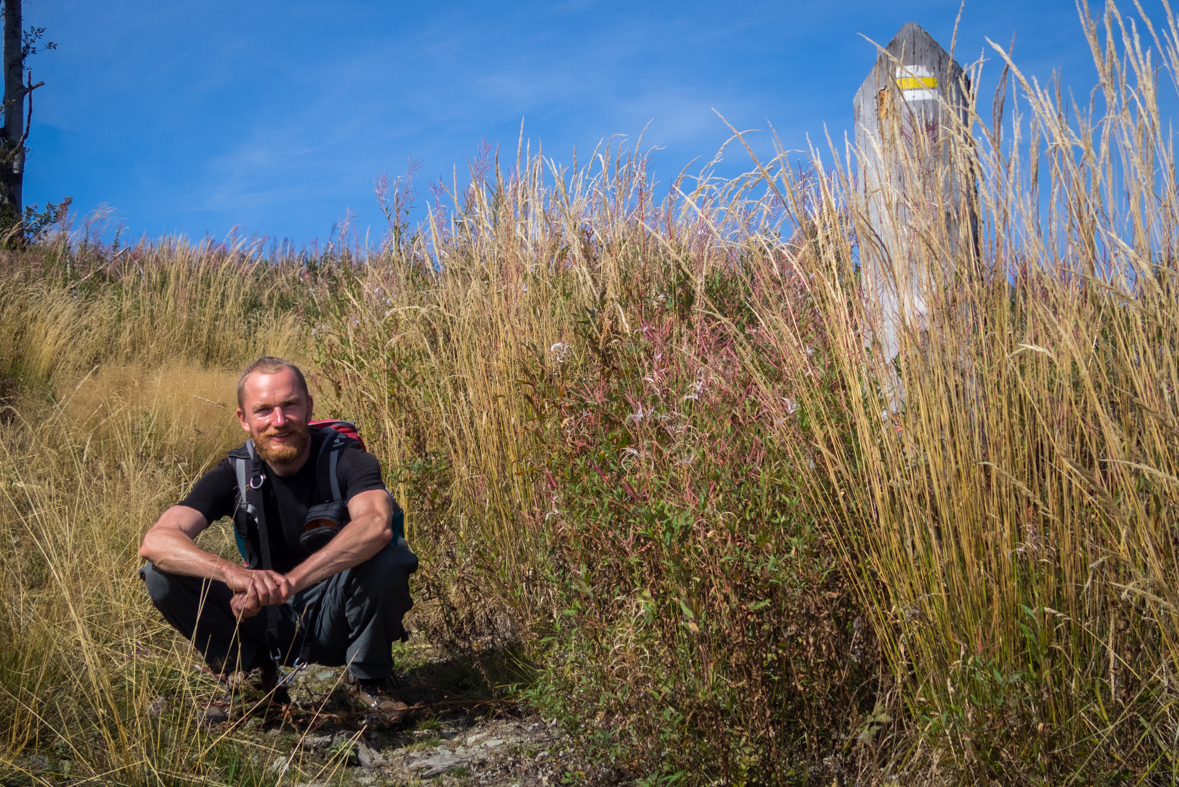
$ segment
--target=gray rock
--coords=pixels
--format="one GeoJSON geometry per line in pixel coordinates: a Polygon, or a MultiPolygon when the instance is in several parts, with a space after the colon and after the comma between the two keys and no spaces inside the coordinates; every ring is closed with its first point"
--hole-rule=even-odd
{"type": "Polygon", "coordinates": [[[364,769],[369,770],[384,762],[384,757],[371,749],[364,742],[359,742],[357,749],[357,758],[359,766],[364,769]]]}
{"type": "Polygon", "coordinates": [[[414,764],[413,768],[420,771],[421,778],[433,778],[463,765],[466,761],[448,752],[434,755],[426,758],[414,764]]]}
{"type": "Polygon", "coordinates": [[[319,680],[328,680],[336,677],[336,671],[328,669],[319,672],[314,676],[319,680]]]}
{"type": "Polygon", "coordinates": [[[330,748],[333,739],[331,735],[321,735],[319,736],[309,736],[303,739],[302,745],[305,749],[313,751],[330,748]]]}
{"type": "Polygon", "coordinates": [[[491,750],[501,747],[505,744],[505,740],[498,738],[489,738],[482,742],[481,746],[486,749],[491,750]]]}
{"type": "Polygon", "coordinates": [[[26,763],[28,770],[32,772],[38,772],[47,770],[49,766],[49,762],[48,758],[42,755],[33,755],[27,758],[26,763]]]}
{"type": "Polygon", "coordinates": [[[278,774],[281,775],[285,774],[289,767],[288,757],[280,756],[271,763],[269,770],[278,774]]]}

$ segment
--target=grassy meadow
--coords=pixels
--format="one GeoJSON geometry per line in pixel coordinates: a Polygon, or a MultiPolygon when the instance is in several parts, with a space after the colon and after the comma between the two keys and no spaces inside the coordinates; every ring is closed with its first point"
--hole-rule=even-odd
{"type": "MultiPolygon", "coordinates": [[[[472,166],[473,181],[417,226],[406,225],[406,190],[382,191],[390,232],[381,248],[331,248],[268,260],[256,248],[164,239],[118,250],[63,231],[0,259],[0,779],[6,783],[275,784],[327,778],[299,765],[278,776],[245,731],[200,728],[193,707],[215,689],[151,608],[135,574],[139,537],[241,435],[231,415],[237,370],[265,352],[293,358],[310,372],[319,415],[356,419],[406,511],[408,538],[422,558],[409,625],[420,642],[488,664],[506,654],[517,665],[509,692],[575,732],[587,760],[620,780],[654,784],[1179,784],[1179,365],[1179,210],[1172,128],[1160,117],[1158,91],[1177,88],[1179,27],[1169,14],[1156,30],[1126,26],[1114,9],[1086,26],[1100,80],[1088,104],[1029,81],[1009,62],[1005,93],[979,100],[937,156],[957,171],[980,175],[956,225],[929,210],[947,179],[907,159],[891,201],[914,215],[906,253],[923,281],[930,317],[905,335],[896,362],[877,351],[858,264],[872,234],[850,151],[811,150],[809,169],[784,152],[738,179],[679,180],[664,200],[642,154],[602,147],[588,164],[566,168],[526,149],[472,166]],[[905,388],[905,407],[888,412],[888,379],[905,388]],[[955,235],[977,214],[978,245],[955,235]]],[[[226,527],[203,535],[214,548],[232,550],[226,527]]]]}

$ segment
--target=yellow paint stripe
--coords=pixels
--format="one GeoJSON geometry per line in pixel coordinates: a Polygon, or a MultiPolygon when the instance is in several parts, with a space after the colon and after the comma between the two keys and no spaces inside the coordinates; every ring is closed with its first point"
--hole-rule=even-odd
{"type": "Polygon", "coordinates": [[[934,88],[938,87],[938,81],[936,77],[901,77],[896,79],[897,85],[902,89],[911,89],[934,88]]]}

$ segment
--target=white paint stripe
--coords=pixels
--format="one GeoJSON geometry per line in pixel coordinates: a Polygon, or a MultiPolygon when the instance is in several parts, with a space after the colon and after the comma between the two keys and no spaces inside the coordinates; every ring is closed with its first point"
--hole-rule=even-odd
{"type": "Polygon", "coordinates": [[[937,97],[937,93],[935,90],[923,89],[911,89],[907,90],[902,90],[902,95],[905,101],[910,102],[935,100],[937,97]]]}
{"type": "Polygon", "coordinates": [[[903,77],[908,76],[917,77],[930,77],[934,76],[933,72],[926,66],[922,65],[898,65],[896,68],[896,77],[903,77]]]}

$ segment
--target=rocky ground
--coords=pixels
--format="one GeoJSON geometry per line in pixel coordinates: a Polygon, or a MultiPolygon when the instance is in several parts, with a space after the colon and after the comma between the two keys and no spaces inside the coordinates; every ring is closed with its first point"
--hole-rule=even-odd
{"type": "Polygon", "coordinates": [[[316,787],[332,785],[425,784],[445,786],[473,785],[535,787],[563,784],[619,783],[610,773],[591,770],[556,722],[517,702],[509,693],[493,688],[509,676],[511,659],[495,655],[469,659],[443,658],[424,648],[406,648],[401,657],[411,663],[401,674],[399,694],[413,710],[407,718],[390,726],[371,714],[360,713],[342,685],[343,669],[312,667],[297,678],[291,692],[295,704],[284,713],[273,712],[227,723],[258,746],[257,756],[283,784],[316,787]]]}
{"type": "Polygon", "coordinates": [[[454,693],[422,679],[432,670],[415,670],[401,682],[401,697],[415,709],[411,717],[394,725],[383,724],[375,715],[358,713],[341,685],[341,669],[313,669],[298,679],[292,694],[296,704],[293,710],[245,721],[240,728],[264,750],[275,775],[299,773],[300,778],[282,782],[310,787],[344,784],[369,785],[392,783],[403,784],[539,786],[583,781],[573,748],[555,723],[505,698],[486,699],[471,691],[454,693]]]}
{"type": "MultiPolygon", "coordinates": [[[[202,722],[214,737],[224,736],[245,745],[256,776],[250,781],[289,787],[361,787],[390,784],[405,785],[536,787],[565,784],[619,784],[613,774],[588,767],[571,740],[556,723],[521,703],[501,686],[512,681],[511,658],[494,655],[468,659],[438,656],[427,649],[402,645],[399,695],[412,708],[407,717],[391,725],[359,709],[343,685],[343,669],[312,666],[297,677],[291,688],[292,705],[258,709],[258,692],[245,689],[247,676],[234,677],[239,689],[230,695],[208,674],[193,672],[200,686],[183,697],[155,697],[143,710],[147,715],[174,718],[190,713],[194,721],[211,705],[228,709],[228,718],[202,722]]],[[[0,786],[85,784],[72,778],[69,760],[44,754],[27,755],[11,769],[0,769],[0,786]]]]}

